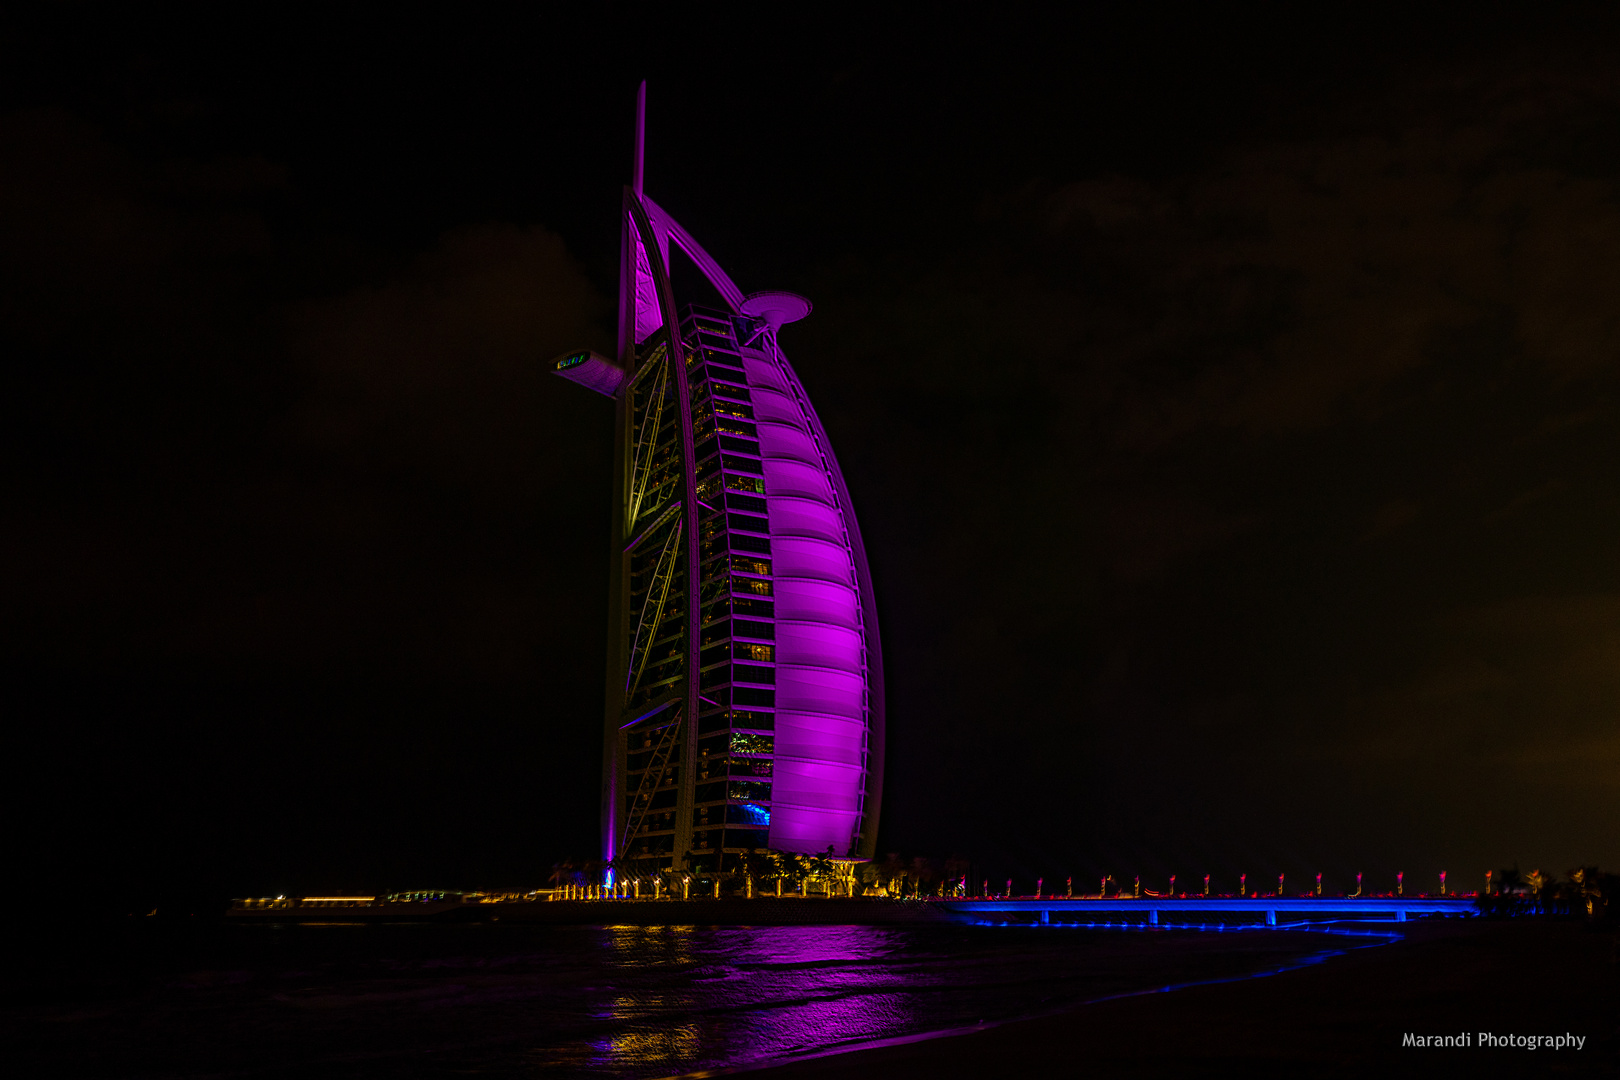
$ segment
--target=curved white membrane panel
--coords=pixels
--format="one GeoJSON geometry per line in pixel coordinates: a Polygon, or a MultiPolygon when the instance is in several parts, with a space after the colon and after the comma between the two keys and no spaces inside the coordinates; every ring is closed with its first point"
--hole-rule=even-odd
{"type": "Polygon", "coordinates": [[[858,671],[863,663],[861,635],[856,631],[820,622],[787,622],[779,619],[776,628],[776,644],[779,649],[797,659],[801,657],[804,663],[837,670],[858,671]]]}
{"type": "Polygon", "coordinates": [[[861,624],[857,597],[853,589],[831,582],[824,582],[812,579],[792,579],[792,588],[785,593],[778,587],[776,609],[779,622],[793,620],[827,624],[838,627],[856,628],[861,624]]]}
{"type": "Polygon", "coordinates": [[[755,412],[770,521],[776,609],[776,762],[773,782],[770,845],[787,850],[844,854],[859,827],[867,747],[867,681],[863,628],[854,558],[827,461],[813,433],[820,428],[783,368],[785,359],[748,349],[743,357],[755,412]]]}
{"type": "Polygon", "coordinates": [[[828,506],[837,506],[836,499],[826,472],[817,465],[782,459],[770,459],[763,462],[764,473],[769,489],[779,497],[795,497],[816,499],[828,506]]]}

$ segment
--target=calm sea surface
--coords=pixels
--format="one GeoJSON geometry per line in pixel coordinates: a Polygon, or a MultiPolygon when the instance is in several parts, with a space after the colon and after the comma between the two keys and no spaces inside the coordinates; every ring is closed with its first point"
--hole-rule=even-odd
{"type": "Polygon", "coordinates": [[[942,925],[736,928],[648,927],[138,925],[96,937],[48,943],[32,964],[12,967],[6,978],[6,1055],[13,1075],[68,1077],[664,1077],[703,1069],[763,1063],[850,1045],[1038,1014],[1112,994],[1274,971],[1366,942],[1301,931],[1106,930],[942,925]]]}

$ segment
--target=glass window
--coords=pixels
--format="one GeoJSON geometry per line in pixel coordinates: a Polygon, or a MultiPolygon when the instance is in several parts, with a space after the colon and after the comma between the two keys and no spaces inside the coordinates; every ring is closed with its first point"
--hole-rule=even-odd
{"type": "MultiPolygon", "coordinates": [[[[765,807],[750,803],[731,805],[726,808],[725,821],[728,825],[761,826],[768,826],[770,822],[770,811],[765,807]]],[[[739,841],[737,846],[758,846],[754,842],[739,841]]]]}
{"type": "Polygon", "coordinates": [[[745,577],[733,575],[732,580],[732,590],[734,594],[748,594],[762,596],[771,596],[773,591],[773,583],[769,579],[745,577]]]}
{"type": "Polygon", "coordinates": [[[762,479],[753,476],[725,475],[725,487],[732,491],[749,492],[761,495],[765,495],[765,486],[762,479]]]}
{"type": "Polygon", "coordinates": [[[767,504],[765,499],[755,496],[731,491],[726,493],[725,504],[728,509],[747,510],[762,514],[767,513],[767,504]]]}
{"type": "Polygon", "coordinates": [[[752,664],[732,663],[731,668],[734,681],[746,682],[770,685],[774,685],[775,671],[774,667],[757,666],[752,664]]]}
{"type": "Polygon", "coordinates": [[[727,513],[727,525],[732,530],[759,533],[769,533],[769,527],[767,518],[736,513],[727,513]]]}
{"type": "Polygon", "coordinates": [[[732,628],[734,635],[740,637],[759,638],[767,640],[774,640],[774,623],[737,619],[732,628]]]}
{"type": "Polygon", "coordinates": [[[767,662],[774,662],[774,647],[770,645],[741,642],[734,642],[732,655],[739,659],[767,662]]]}
{"type": "MultiPolygon", "coordinates": [[[[722,450],[739,452],[758,456],[760,452],[759,443],[752,439],[740,437],[735,435],[719,434],[717,438],[722,450]]],[[[705,451],[698,451],[698,455],[700,458],[705,451]]],[[[751,471],[759,472],[763,470],[755,469],[751,471]]]]}
{"type": "Polygon", "coordinates": [[[709,378],[738,382],[747,382],[740,357],[705,352],[705,371],[709,378]]]}
{"type": "Polygon", "coordinates": [[[711,316],[692,316],[688,325],[697,331],[702,333],[716,336],[727,342],[728,346],[733,333],[729,320],[724,320],[711,316]]]}
{"type": "Polygon", "coordinates": [[[729,775],[734,778],[749,779],[770,779],[773,769],[773,761],[767,757],[737,757],[729,760],[729,775]]]}
{"type": "Polygon", "coordinates": [[[729,749],[732,753],[747,754],[774,754],[774,737],[750,732],[732,732],[729,737],[729,749]]]}
{"type": "Polygon", "coordinates": [[[742,706],[763,706],[775,708],[774,689],[769,689],[754,687],[739,686],[732,688],[732,698],[735,703],[742,706]]]}

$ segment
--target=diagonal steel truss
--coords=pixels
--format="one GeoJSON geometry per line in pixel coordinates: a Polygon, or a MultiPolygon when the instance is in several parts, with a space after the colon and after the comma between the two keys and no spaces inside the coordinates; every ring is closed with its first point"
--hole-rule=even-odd
{"type": "Polygon", "coordinates": [[[617,850],[628,853],[630,843],[639,830],[649,810],[653,795],[663,782],[674,748],[680,743],[679,734],[682,727],[678,710],[677,715],[665,726],[637,788],[632,794],[623,836],[617,850]]]}
{"type": "Polygon", "coordinates": [[[626,522],[627,531],[633,533],[635,524],[639,521],[654,463],[662,422],[662,415],[669,388],[669,351],[664,349],[653,377],[652,400],[644,411],[637,435],[633,454],[626,522]]]}
{"type": "Polygon", "coordinates": [[[655,639],[662,618],[681,551],[680,541],[683,533],[683,522],[678,518],[660,553],[632,640],[632,647],[626,684],[626,696],[634,693],[647,666],[647,654],[655,639]]]}

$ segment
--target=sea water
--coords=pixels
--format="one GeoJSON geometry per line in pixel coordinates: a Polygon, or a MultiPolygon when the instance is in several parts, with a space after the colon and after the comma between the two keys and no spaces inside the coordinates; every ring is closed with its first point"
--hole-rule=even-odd
{"type": "Polygon", "coordinates": [[[7,1058],[26,1075],[65,1077],[609,1077],[630,1080],[760,1064],[1052,1012],[1109,996],[1264,974],[1315,961],[1356,943],[1305,930],[1092,929],[1054,926],[535,927],[488,925],[213,925],[187,927],[134,926],[70,947],[7,983],[7,1058]]]}

